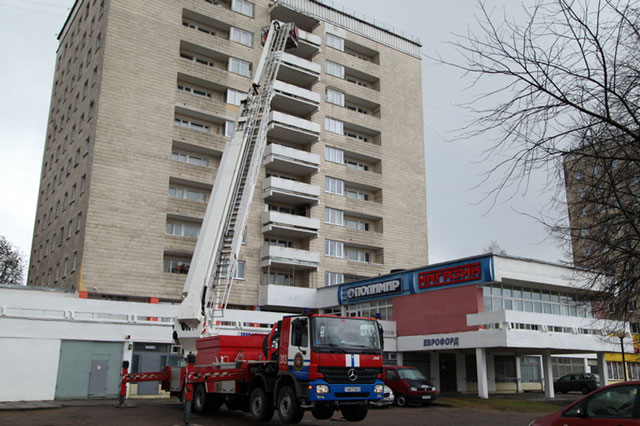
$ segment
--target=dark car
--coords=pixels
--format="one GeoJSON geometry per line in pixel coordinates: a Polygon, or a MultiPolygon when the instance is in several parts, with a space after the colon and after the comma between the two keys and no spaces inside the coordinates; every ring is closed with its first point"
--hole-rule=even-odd
{"type": "Polygon", "coordinates": [[[568,374],[554,381],[554,388],[555,392],[566,393],[570,391],[578,391],[586,394],[598,388],[599,386],[599,379],[597,375],[588,373],[580,373],[576,374],[568,374]]]}
{"type": "Polygon", "coordinates": [[[628,426],[640,424],[640,381],[618,383],[601,388],[582,398],[566,408],[537,419],[531,422],[529,426],[628,426]]]}
{"type": "Polygon", "coordinates": [[[384,366],[384,383],[391,388],[395,396],[396,405],[402,407],[412,402],[428,405],[435,401],[437,395],[436,388],[430,383],[426,379],[419,370],[413,367],[397,366],[384,366]]]}

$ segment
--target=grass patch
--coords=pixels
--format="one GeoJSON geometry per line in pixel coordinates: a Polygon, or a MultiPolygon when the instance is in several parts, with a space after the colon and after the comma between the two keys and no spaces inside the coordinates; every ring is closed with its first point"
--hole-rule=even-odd
{"type": "MultiPolygon", "coordinates": [[[[455,408],[480,409],[486,409],[502,411],[529,412],[550,412],[557,411],[560,407],[556,404],[539,401],[535,401],[520,399],[498,398],[480,399],[482,398],[468,398],[438,397],[437,403],[449,405],[455,408]]],[[[568,405],[567,401],[564,405],[568,405]]]]}

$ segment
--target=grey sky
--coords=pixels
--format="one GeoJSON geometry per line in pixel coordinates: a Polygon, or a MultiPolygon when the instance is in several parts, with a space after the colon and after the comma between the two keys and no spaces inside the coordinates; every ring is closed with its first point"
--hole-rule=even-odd
{"type": "MultiPolygon", "coordinates": [[[[544,177],[538,177],[525,195],[518,194],[509,200],[504,199],[491,209],[489,202],[482,202],[485,192],[491,188],[490,183],[474,189],[492,163],[479,161],[488,142],[479,139],[444,142],[452,136],[451,131],[462,126],[471,118],[468,113],[455,105],[470,101],[475,90],[465,90],[467,82],[460,79],[459,73],[445,67],[435,65],[428,59],[423,59],[423,100],[426,148],[429,242],[430,262],[438,262],[480,253],[494,239],[511,255],[554,261],[564,258],[562,253],[548,237],[545,229],[530,218],[518,212],[536,215],[549,198],[542,184],[544,177]]],[[[0,232],[27,254],[30,249],[36,205],[57,44],[56,36],[74,0],[0,0],[0,152],[0,232]]],[[[475,0],[449,2],[416,0],[389,1],[385,0],[341,0],[340,4],[419,37],[426,55],[451,53],[444,41],[451,40],[451,33],[467,33],[467,26],[474,27],[475,0]]],[[[490,0],[489,4],[501,8],[505,0],[490,0]]],[[[517,7],[508,11],[520,12],[517,7]]]]}

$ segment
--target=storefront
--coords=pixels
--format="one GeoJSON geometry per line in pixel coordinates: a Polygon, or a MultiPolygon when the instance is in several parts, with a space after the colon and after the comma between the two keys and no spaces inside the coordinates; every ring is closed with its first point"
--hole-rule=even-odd
{"type": "MultiPolygon", "coordinates": [[[[497,255],[484,255],[405,271],[342,285],[337,288],[338,306],[324,311],[349,315],[377,316],[395,323],[394,343],[386,347],[395,349],[395,355],[386,354],[385,361],[416,366],[443,392],[477,392],[480,397],[488,397],[489,392],[520,392],[530,389],[544,389],[548,397],[554,397],[553,379],[565,371],[598,373],[605,384],[608,379],[606,353],[620,352],[619,338],[609,337],[610,331],[621,325],[611,321],[598,319],[590,305],[581,301],[584,297],[583,283],[575,280],[571,269],[558,265],[497,255]]],[[[626,351],[633,352],[632,339],[625,339],[626,351]]]]}

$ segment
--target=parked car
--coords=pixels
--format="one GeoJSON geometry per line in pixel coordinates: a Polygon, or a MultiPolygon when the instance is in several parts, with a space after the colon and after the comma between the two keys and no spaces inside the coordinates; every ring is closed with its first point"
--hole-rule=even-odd
{"type": "Polygon", "coordinates": [[[601,388],[580,399],[566,408],[537,419],[531,422],[529,426],[571,426],[575,425],[586,426],[627,426],[640,424],[639,402],[640,394],[640,381],[618,383],[601,388]]]}
{"type": "Polygon", "coordinates": [[[570,391],[580,391],[584,394],[591,392],[599,387],[599,378],[597,375],[588,373],[580,373],[576,374],[568,374],[554,381],[554,388],[555,392],[566,393],[570,391]]]}
{"type": "Polygon", "coordinates": [[[395,402],[394,395],[394,394],[391,388],[386,385],[384,385],[384,398],[380,400],[376,401],[371,401],[370,404],[374,407],[387,407],[395,402]]]}
{"type": "Polygon", "coordinates": [[[436,388],[429,382],[419,370],[413,367],[403,366],[384,366],[383,372],[385,384],[391,388],[395,396],[395,404],[401,407],[413,402],[428,405],[435,401],[437,396],[436,388]]]}

